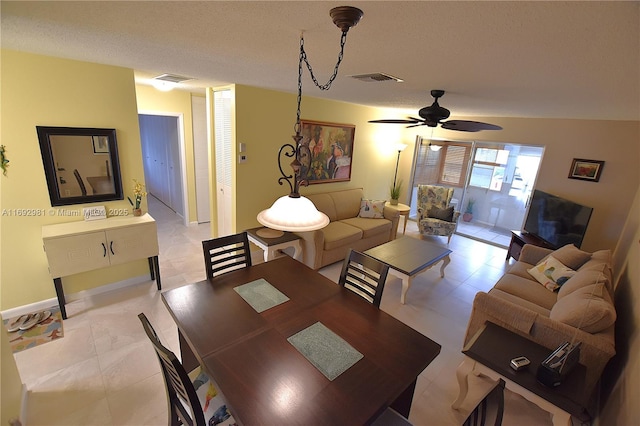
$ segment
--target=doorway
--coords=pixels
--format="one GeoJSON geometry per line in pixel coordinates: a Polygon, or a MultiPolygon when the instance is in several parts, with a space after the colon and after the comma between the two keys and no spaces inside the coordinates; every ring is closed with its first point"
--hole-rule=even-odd
{"type": "Polygon", "coordinates": [[[502,143],[429,140],[418,137],[416,143],[410,217],[417,218],[416,206],[417,186],[421,184],[430,184],[454,188],[452,204],[460,214],[456,233],[488,243],[504,247],[508,246],[510,239],[510,230],[520,230],[524,221],[528,201],[536,180],[544,148],[539,146],[502,143]]]}
{"type": "Polygon", "coordinates": [[[186,221],[184,198],[181,135],[181,124],[179,116],[139,114],[139,121],[145,179],[147,192],[156,198],[180,216],[186,221]]]}

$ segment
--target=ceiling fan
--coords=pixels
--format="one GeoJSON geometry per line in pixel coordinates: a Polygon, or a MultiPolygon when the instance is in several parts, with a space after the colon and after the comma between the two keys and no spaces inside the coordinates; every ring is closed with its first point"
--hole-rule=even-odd
{"type": "Polygon", "coordinates": [[[407,119],[390,119],[372,120],[368,123],[408,124],[407,128],[426,125],[430,127],[435,127],[439,124],[443,129],[470,132],[476,132],[484,130],[501,130],[502,127],[492,124],[474,121],[462,120],[457,120],[441,121],[448,118],[450,114],[449,110],[440,106],[437,100],[445,94],[445,90],[431,90],[431,96],[435,99],[432,105],[420,109],[418,113],[421,118],[408,117],[407,119]]]}

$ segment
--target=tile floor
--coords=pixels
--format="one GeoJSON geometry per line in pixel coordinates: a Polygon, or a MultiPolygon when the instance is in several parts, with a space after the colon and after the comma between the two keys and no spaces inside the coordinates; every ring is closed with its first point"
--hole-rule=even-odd
{"type": "MultiPolygon", "coordinates": [[[[29,390],[26,425],[167,425],[167,416],[165,391],[157,359],[137,318],[138,312],[145,312],[167,346],[179,354],[176,328],[162,302],[154,282],[148,281],[129,287],[74,301],[66,305],[69,317],[64,323],[64,338],[15,354],[21,378],[29,390]]],[[[451,239],[452,259],[442,280],[439,276],[439,267],[418,276],[407,296],[407,305],[399,304],[401,281],[391,276],[386,285],[381,308],[442,345],[442,352],[418,379],[410,419],[414,425],[459,425],[467,415],[449,408],[457,393],[455,369],[462,359],[460,351],[473,298],[476,292],[490,289],[506,268],[505,249],[456,235],[451,239]]],[[[200,241],[210,236],[208,224],[187,227],[168,209],[150,196],[149,209],[158,224],[163,291],[205,278],[200,241]]],[[[551,425],[549,415],[517,395],[507,392],[504,425],[551,425]]],[[[319,272],[337,282],[340,269],[338,263],[324,268],[319,272]]],[[[414,221],[407,225],[407,236],[420,238],[414,221]]],[[[437,244],[446,244],[446,239],[431,238],[437,244]]],[[[262,261],[261,253],[256,252],[255,261],[262,261]]],[[[481,380],[476,379],[479,388],[487,384],[481,380]]]]}

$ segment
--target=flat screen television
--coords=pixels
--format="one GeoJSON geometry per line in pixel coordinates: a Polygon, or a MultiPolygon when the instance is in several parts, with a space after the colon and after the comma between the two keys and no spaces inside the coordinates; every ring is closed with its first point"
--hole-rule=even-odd
{"type": "Polygon", "coordinates": [[[592,208],[581,205],[568,200],[536,189],[532,195],[529,210],[524,227],[524,231],[543,240],[557,249],[567,244],[573,244],[580,249],[592,212],[592,208]]]}

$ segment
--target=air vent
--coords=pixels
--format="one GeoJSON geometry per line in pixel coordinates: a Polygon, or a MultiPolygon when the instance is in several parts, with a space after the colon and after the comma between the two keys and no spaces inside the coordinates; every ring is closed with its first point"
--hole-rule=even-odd
{"type": "Polygon", "coordinates": [[[173,83],[180,83],[188,80],[192,80],[194,78],[187,77],[171,74],[163,74],[153,78],[157,80],[167,81],[173,83]]]}
{"type": "Polygon", "coordinates": [[[403,82],[403,80],[399,78],[383,73],[371,73],[369,74],[353,75],[352,78],[362,81],[367,82],[381,82],[388,81],[399,82],[403,82]]]}

